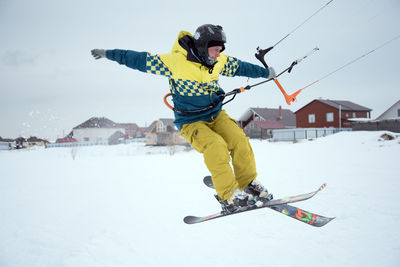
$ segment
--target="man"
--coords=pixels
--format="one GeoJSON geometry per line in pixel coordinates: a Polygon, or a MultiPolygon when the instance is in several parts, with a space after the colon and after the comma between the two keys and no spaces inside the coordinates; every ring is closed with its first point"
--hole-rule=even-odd
{"type": "Polygon", "coordinates": [[[171,52],[163,55],[155,55],[145,52],[138,52],[130,50],[111,50],[95,49],[91,51],[95,59],[106,58],[140,71],[155,74],[167,76],[174,104],[175,124],[183,136],[196,150],[204,155],[205,163],[212,175],[212,179],[217,193],[217,198],[221,204],[223,210],[227,212],[234,212],[249,205],[255,205],[257,198],[272,198],[268,192],[256,179],[257,174],[254,155],[248,138],[240,127],[222,110],[221,95],[225,93],[218,84],[219,74],[227,76],[242,76],[254,78],[262,77],[268,79],[275,77],[275,71],[271,68],[266,69],[237,59],[224,54],[226,37],[221,25],[206,24],[197,28],[194,35],[184,31],[180,32],[171,52]],[[233,170],[230,165],[231,158],[233,170]]]}

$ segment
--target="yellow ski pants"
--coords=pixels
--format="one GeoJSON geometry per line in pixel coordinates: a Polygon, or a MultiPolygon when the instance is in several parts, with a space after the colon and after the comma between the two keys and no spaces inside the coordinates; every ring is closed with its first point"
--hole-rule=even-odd
{"type": "Polygon", "coordinates": [[[200,121],[184,125],[181,130],[181,135],[199,152],[203,154],[205,163],[211,174],[216,191],[220,200],[226,200],[232,195],[237,188],[243,190],[251,181],[255,179],[257,175],[254,155],[248,138],[242,129],[237,125],[235,121],[226,114],[225,110],[222,110],[214,120],[209,122],[204,121],[200,121]],[[233,171],[230,163],[231,157],[232,161],[233,171]]]}

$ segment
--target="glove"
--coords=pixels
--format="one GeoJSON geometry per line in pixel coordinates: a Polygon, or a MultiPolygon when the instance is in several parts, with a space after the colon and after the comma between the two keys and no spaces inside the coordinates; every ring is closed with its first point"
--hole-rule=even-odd
{"type": "Polygon", "coordinates": [[[102,58],[106,58],[106,50],[102,49],[94,49],[90,51],[92,52],[91,53],[93,57],[97,60],[102,58]]]}
{"type": "Polygon", "coordinates": [[[276,77],[276,74],[274,68],[270,67],[268,67],[269,74],[267,78],[268,79],[272,79],[276,77]]]}

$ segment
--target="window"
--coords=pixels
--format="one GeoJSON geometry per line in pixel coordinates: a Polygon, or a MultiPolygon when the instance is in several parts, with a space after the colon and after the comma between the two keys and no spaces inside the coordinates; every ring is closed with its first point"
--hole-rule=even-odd
{"type": "Polygon", "coordinates": [[[326,113],[326,121],[329,122],[333,122],[334,120],[334,116],[333,112],[329,112],[331,113],[326,113]]]}
{"type": "Polygon", "coordinates": [[[353,112],[353,118],[356,118],[356,114],[357,113],[353,112]]]}
{"type": "Polygon", "coordinates": [[[315,114],[309,114],[308,117],[308,122],[311,123],[315,123],[315,114]]]}
{"type": "Polygon", "coordinates": [[[156,132],[166,132],[167,130],[165,125],[161,122],[157,125],[156,132]]]}
{"type": "Polygon", "coordinates": [[[397,116],[400,117],[400,109],[398,109],[397,112],[397,116]]]}

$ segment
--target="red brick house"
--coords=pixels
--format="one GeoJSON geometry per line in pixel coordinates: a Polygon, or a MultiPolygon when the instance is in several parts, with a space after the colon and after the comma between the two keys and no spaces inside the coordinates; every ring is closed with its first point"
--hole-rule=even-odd
{"type": "Polygon", "coordinates": [[[306,105],[295,112],[296,116],[296,124],[297,128],[322,128],[327,127],[342,128],[351,128],[352,125],[349,119],[358,118],[371,118],[371,109],[354,103],[349,101],[332,100],[316,99],[306,105]]]}

